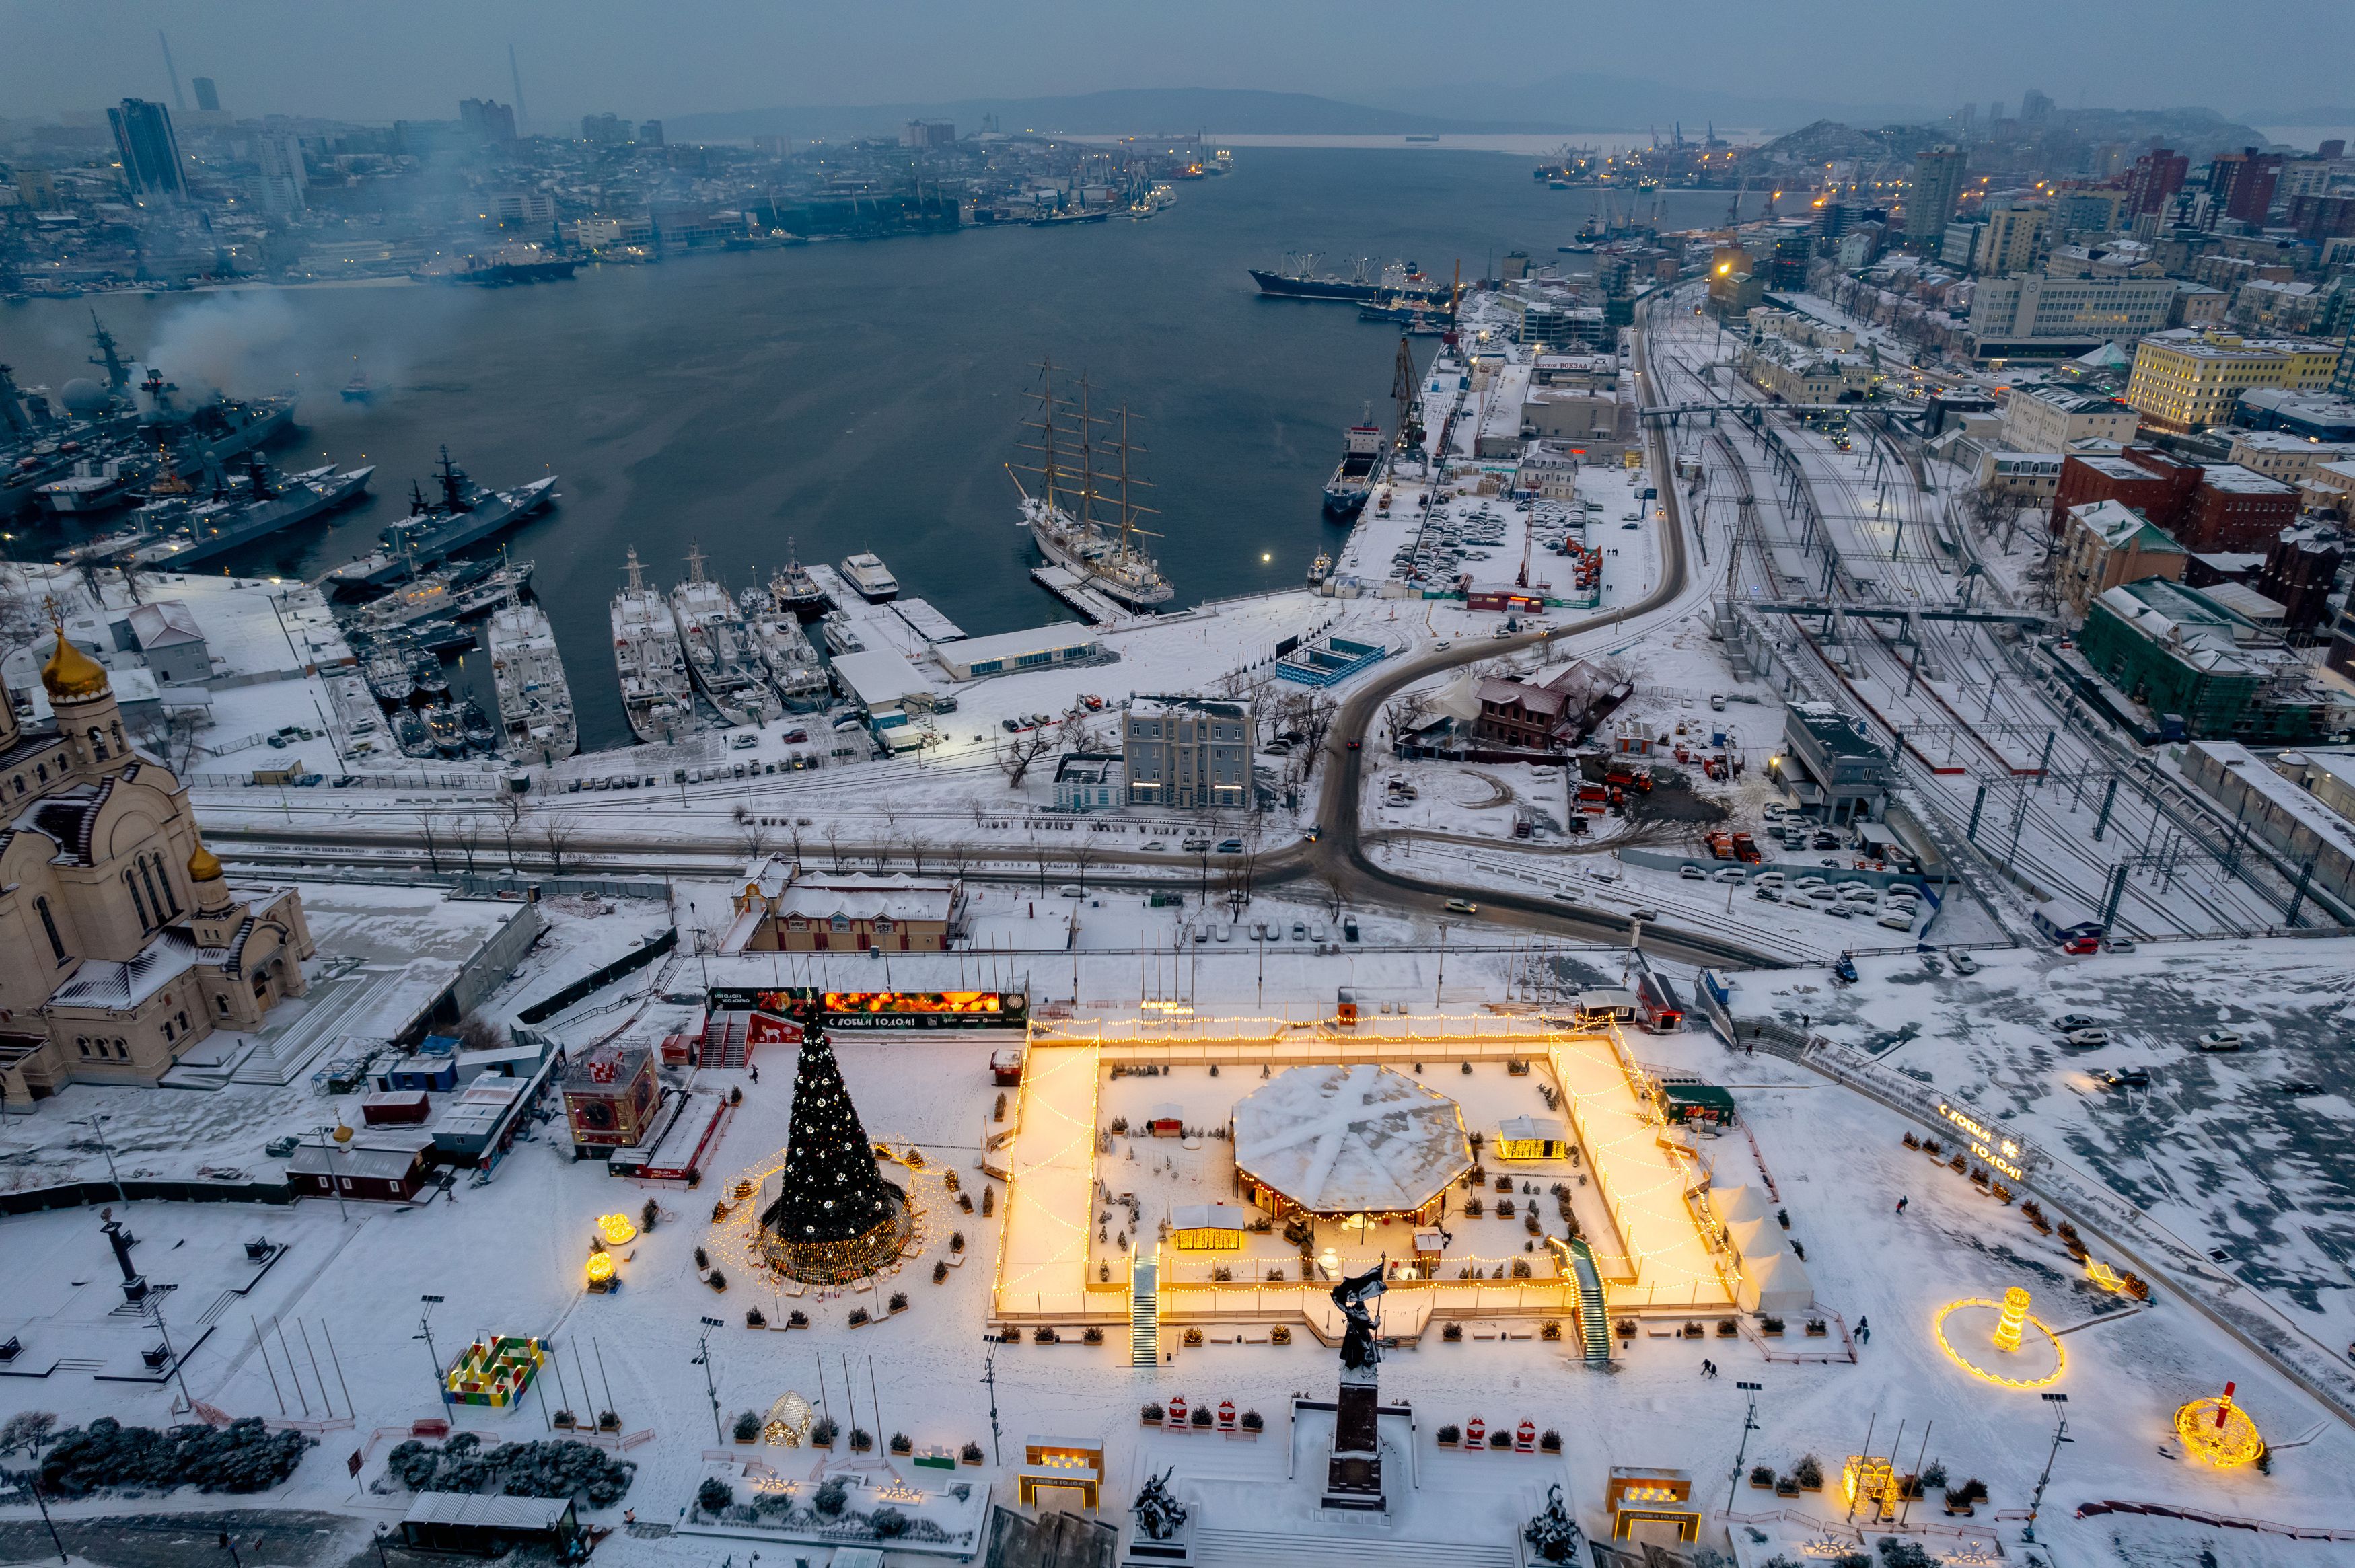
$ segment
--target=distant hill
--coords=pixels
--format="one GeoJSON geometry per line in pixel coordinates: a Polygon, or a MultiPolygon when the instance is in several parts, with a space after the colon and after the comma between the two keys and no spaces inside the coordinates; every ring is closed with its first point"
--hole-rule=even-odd
{"type": "Polygon", "coordinates": [[[1928,119],[1930,111],[1921,103],[1842,104],[1789,96],[1736,93],[1647,79],[1575,71],[1549,78],[1530,86],[1484,95],[1483,103],[1499,119],[1541,121],[1572,130],[1620,131],[1657,128],[1665,138],[1678,121],[1689,137],[1697,137],[1710,121],[1727,128],[1779,131],[1829,118],[1864,125],[1928,119]]]}
{"type": "Polygon", "coordinates": [[[1337,101],[1309,94],[1205,89],[1118,90],[1068,96],[835,106],[786,107],[665,116],[666,134],[674,141],[741,141],[756,135],[832,138],[892,134],[911,119],[949,120],[963,135],[994,114],[1001,130],[1059,133],[1209,132],[1267,134],[1388,134],[1517,132],[1548,133],[1565,128],[1560,123],[1517,124],[1506,114],[1492,120],[1448,119],[1337,101]]]}
{"type": "Polygon", "coordinates": [[[2355,126],[2355,105],[2309,107],[2296,110],[2251,109],[2241,117],[2244,120],[2282,128],[2311,127],[2330,128],[2355,126]]]}

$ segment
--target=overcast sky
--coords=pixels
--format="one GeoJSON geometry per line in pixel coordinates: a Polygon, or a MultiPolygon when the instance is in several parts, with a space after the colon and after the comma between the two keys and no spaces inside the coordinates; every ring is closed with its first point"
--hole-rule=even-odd
{"type": "Polygon", "coordinates": [[[1442,0],[0,0],[0,117],[97,108],[127,95],[171,99],[155,31],[165,28],[181,77],[213,76],[232,112],[291,112],[362,121],[453,117],[460,96],[510,97],[506,46],[517,47],[527,109],[543,128],[595,110],[642,117],[762,107],[1047,95],[1131,87],[1212,87],[1294,90],[1478,119],[1481,79],[1518,86],[1566,70],[1680,79],[1700,88],[1838,102],[1914,102],[1943,109],[2041,87],[2064,107],[2205,105],[2232,115],[2264,105],[2291,111],[2355,99],[2355,0],[2271,0],[2249,11],[2204,0],[1680,0],[1675,5],[1567,0],[1454,6],[1442,0]],[[1435,48],[1435,33],[1470,47],[1435,48]]]}

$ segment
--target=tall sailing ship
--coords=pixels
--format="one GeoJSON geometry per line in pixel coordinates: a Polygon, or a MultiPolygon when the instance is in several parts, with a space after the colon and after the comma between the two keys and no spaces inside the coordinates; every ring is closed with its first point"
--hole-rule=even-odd
{"type": "Polygon", "coordinates": [[[612,605],[612,626],[615,661],[629,724],[640,742],[669,744],[692,735],[698,729],[686,661],[669,608],[661,590],[646,586],[641,564],[633,546],[625,558],[625,585],[612,605]]]}
{"type": "Polygon", "coordinates": [[[485,645],[490,659],[499,718],[498,747],[511,761],[548,764],[574,754],[578,742],[574,707],[549,618],[539,607],[511,594],[507,604],[494,611],[486,624],[485,645]]]}
{"type": "Polygon", "coordinates": [[[1124,403],[1109,418],[1092,413],[1089,383],[1081,378],[1076,399],[1056,396],[1050,362],[1041,366],[1036,416],[1023,424],[1039,438],[1020,443],[1023,450],[1039,455],[1038,463],[1007,465],[1021,494],[1019,525],[1027,526],[1046,561],[1071,571],[1083,586],[1134,611],[1151,613],[1168,601],[1176,591],[1141,542],[1157,535],[1139,525],[1138,519],[1156,512],[1131,500],[1132,490],[1150,487],[1128,470],[1131,452],[1143,450],[1129,438],[1130,414],[1124,403]],[[1036,495],[1018,476],[1024,471],[1040,478],[1036,495]],[[1098,432],[1117,427],[1117,435],[1105,440],[1098,432]]]}
{"type": "Polygon", "coordinates": [[[731,726],[759,726],[781,715],[782,706],[763,677],[762,662],[745,624],[724,586],[708,578],[703,571],[704,556],[693,546],[688,554],[689,577],[671,589],[671,608],[692,678],[724,722],[731,726]]]}

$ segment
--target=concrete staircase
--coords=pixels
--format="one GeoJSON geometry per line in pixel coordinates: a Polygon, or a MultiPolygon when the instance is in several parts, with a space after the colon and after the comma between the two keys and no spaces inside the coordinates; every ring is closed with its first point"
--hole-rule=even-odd
{"type": "Polygon", "coordinates": [[[362,971],[345,977],[325,996],[325,983],[314,988],[307,1012],[276,1037],[261,1039],[229,1075],[233,1083],[284,1086],[304,1074],[333,1044],[351,1033],[351,1026],[374,1016],[376,1005],[406,980],[404,970],[362,971]]]}

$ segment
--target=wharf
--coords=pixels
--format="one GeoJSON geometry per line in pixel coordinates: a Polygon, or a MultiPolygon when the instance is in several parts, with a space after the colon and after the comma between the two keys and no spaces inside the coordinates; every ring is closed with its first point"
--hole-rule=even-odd
{"type": "Polygon", "coordinates": [[[865,651],[887,650],[911,660],[922,661],[927,656],[929,641],[910,621],[895,612],[897,601],[876,604],[860,595],[835,567],[825,564],[810,564],[806,569],[836,609],[829,614],[838,614],[849,624],[865,651]]]}
{"type": "Polygon", "coordinates": [[[1079,574],[1061,565],[1049,564],[1033,568],[1031,577],[1081,614],[1092,625],[1112,627],[1152,618],[1133,616],[1099,590],[1092,589],[1079,574]]]}
{"type": "Polygon", "coordinates": [[[890,602],[887,608],[929,643],[935,644],[964,639],[967,634],[938,609],[922,598],[900,598],[890,602]]]}

